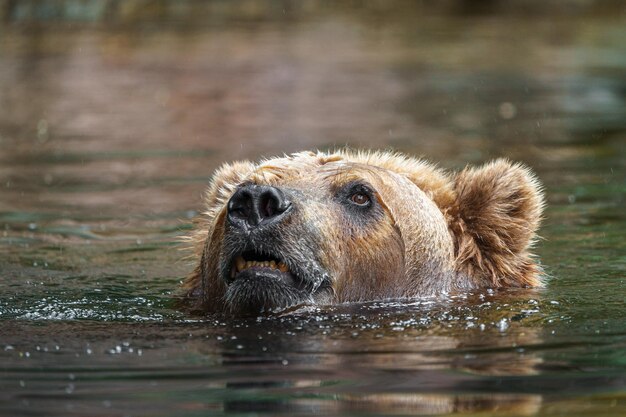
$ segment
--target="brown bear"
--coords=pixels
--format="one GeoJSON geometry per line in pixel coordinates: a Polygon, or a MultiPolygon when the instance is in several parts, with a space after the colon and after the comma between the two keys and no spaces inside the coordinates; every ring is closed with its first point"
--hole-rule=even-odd
{"type": "Polygon", "coordinates": [[[331,153],[303,152],[253,163],[247,161],[223,165],[215,174],[206,195],[206,210],[198,220],[198,227],[187,239],[193,248],[197,266],[184,283],[186,301],[193,310],[251,315],[276,311],[303,304],[322,304],[429,296],[486,287],[533,287],[542,285],[541,270],[530,251],[541,219],[544,203],[540,184],[527,167],[501,159],[477,168],[467,168],[458,173],[448,173],[427,162],[396,153],[343,150],[331,153]]]}

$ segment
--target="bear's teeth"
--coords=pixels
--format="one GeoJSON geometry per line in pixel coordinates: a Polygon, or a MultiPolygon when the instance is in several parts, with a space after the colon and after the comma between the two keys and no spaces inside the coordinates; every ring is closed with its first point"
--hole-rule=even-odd
{"type": "Polygon", "coordinates": [[[255,267],[261,267],[266,268],[277,269],[283,272],[287,272],[290,270],[285,263],[281,261],[277,263],[273,260],[269,261],[246,261],[242,256],[238,256],[235,260],[235,269],[237,273],[250,268],[255,267]]]}
{"type": "Polygon", "coordinates": [[[246,263],[242,256],[238,256],[235,260],[236,270],[237,272],[241,272],[245,267],[246,263]]]}

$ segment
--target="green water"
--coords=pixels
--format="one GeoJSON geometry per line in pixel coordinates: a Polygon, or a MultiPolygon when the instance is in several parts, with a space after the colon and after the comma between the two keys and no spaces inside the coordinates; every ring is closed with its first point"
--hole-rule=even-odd
{"type": "Polygon", "coordinates": [[[443,2],[434,9],[415,3],[353,2],[342,6],[315,2],[131,2],[0,1],[0,251],[0,416],[392,415],[626,416],[626,12],[621,3],[567,2],[528,6],[492,2],[475,11],[464,2],[443,2]],[[211,172],[224,161],[346,145],[394,149],[425,157],[450,170],[502,156],[529,164],[545,185],[548,205],[537,252],[550,278],[547,289],[474,292],[437,301],[385,302],[318,308],[278,317],[244,320],[188,316],[174,308],[179,283],[192,267],[176,241],[189,230],[211,172]]]}

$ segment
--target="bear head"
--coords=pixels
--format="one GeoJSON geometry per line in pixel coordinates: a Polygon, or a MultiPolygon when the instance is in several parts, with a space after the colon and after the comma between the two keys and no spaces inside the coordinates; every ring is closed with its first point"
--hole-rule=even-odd
{"type": "Polygon", "coordinates": [[[252,315],[304,304],[321,304],[428,296],[475,288],[541,286],[541,271],[530,251],[541,219],[543,199],[540,185],[528,168],[502,160],[450,174],[426,162],[395,153],[339,151],[334,153],[304,152],[266,160],[256,164],[247,161],[223,165],[215,174],[206,196],[206,211],[199,217],[195,231],[188,237],[197,266],[185,282],[186,298],[195,310],[252,315]]]}

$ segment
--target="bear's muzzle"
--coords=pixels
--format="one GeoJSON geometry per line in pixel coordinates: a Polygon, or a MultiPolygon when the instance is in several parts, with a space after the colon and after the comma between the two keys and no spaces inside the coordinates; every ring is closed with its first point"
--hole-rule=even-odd
{"type": "Polygon", "coordinates": [[[327,292],[331,289],[329,275],[319,261],[313,248],[317,246],[311,233],[299,233],[290,216],[297,212],[301,198],[290,191],[266,185],[242,185],[232,196],[227,204],[224,246],[220,262],[221,277],[227,285],[225,300],[231,311],[241,314],[254,314],[279,310],[292,306],[305,303],[312,303],[319,294],[327,292]]]}

